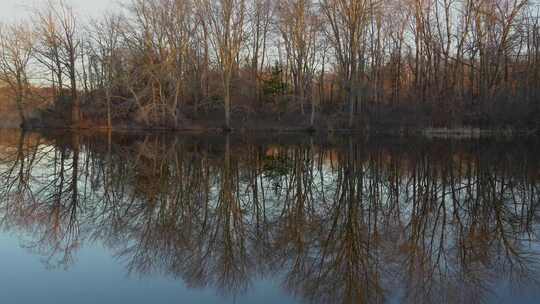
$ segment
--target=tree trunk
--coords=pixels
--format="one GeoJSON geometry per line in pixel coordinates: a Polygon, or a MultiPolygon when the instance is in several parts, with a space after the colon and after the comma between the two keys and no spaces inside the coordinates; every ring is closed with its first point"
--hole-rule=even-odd
{"type": "Polygon", "coordinates": [[[311,107],[310,124],[310,128],[313,129],[314,127],[315,113],[316,109],[315,100],[312,96],[311,101],[311,107]]]}
{"type": "Polygon", "coordinates": [[[107,113],[107,129],[111,130],[112,129],[112,125],[111,108],[111,95],[108,88],[107,87],[106,91],[107,113]]]}
{"type": "Polygon", "coordinates": [[[72,109],[72,122],[73,126],[77,128],[79,127],[80,119],[80,102],[78,96],[75,77],[75,72],[73,67],[73,73],[71,77],[71,87],[72,109]]]}
{"type": "Polygon", "coordinates": [[[19,77],[19,79],[17,84],[17,88],[18,92],[16,92],[16,102],[17,108],[23,129],[26,123],[26,118],[25,116],[23,103],[24,99],[24,88],[22,82],[19,77]]]}
{"type": "Polygon", "coordinates": [[[349,129],[352,129],[354,124],[354,115],[355,105],[357,94],[357,84],[355,80],[353,79],[354,80],[350,81],[349,88],[349,97],[348,95],[349,101],[349,116],[348,125],[349,129]]]}
{"type": "Polygon", "coordinates": [[[21,96],[19,92],[17,95],[18,95],[16,99],[17,99],[17,107],[19,114],[19,115],[21,122],[21,126],[24,128],[26,124],[26,119],[24,111],[24,108],[22,104],[23,103],[23,99],[22,94],[21,96]]]}
{"type": "Polygon", "coordinates": [[[231,129],[230,120],[230,111],[231,107],[230,102],[230,72],[225,72],[224,79],[223,78],[224,94],[224,100],[225,120],[225,130],[228,131],[231,129]]]}

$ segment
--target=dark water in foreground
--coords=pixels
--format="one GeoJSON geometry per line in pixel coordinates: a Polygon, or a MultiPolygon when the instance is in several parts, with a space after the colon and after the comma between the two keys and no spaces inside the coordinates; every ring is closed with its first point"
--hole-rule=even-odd
{"type": "Polygon", "coordinates": [[[42,135],[3,131],[0,135],[0,283],[1,303],[435,303],[538,303],[540,286],[540,144],[533,140],[488,140],[367,139],[339,137],[320,140],[302,136],[240,138],[158,135],[117,135],[113,137],[77,134],[42,135]]]}

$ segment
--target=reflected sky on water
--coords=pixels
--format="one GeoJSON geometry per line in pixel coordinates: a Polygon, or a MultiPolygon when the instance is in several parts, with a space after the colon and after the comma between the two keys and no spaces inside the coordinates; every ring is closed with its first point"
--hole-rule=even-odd
{"type": "Polygon", "coordinates": [[[534,303],[538,296],[539,253],[540,146],[536,140],[484,139],[469,140],[365,138],[335,136],[323,139],[306,136],[206,136],[157,134],[103,135],[71,133],[42,134],[1,131],[0,136],[0,244],[2,251],[0,284],[6,303],[95,303],[116,302],[145,303],[461,303],[534,303]]]}

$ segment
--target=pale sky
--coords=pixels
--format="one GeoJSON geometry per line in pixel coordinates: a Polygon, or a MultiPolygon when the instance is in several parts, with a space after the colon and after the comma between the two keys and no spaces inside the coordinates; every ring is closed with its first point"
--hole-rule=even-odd
{"type": "MultiPolygon", "coordinates": [[[[0,0],[0,22],[7,22],[27,17],[29,8],[41,5],[47,1],[45,0],[0,0]]],[[[64,0],[72,6],[77,14],[83,17],[98,17],[102,13],[112,8],[117,7],[118,0],[64,0]]]]}

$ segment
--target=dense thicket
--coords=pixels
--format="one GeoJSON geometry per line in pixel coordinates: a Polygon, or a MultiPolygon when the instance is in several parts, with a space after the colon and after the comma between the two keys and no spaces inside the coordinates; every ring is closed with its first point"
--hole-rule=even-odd
{"type": "Polygon", "coordinates": [[[333,128],[356,128],[379,123],[438,125],[517,125],[537,126],[540,113],[539,90],[540,33],[538,7],[534,1],[520,0],[165,0],[131,0],[117,10],[96,20],[83,20],[64,2],[49,1],[47,5],[34,10],[31,24],[11,24],[2,26],[0,37],[0,79],[11,88],[23,122],[27,120],[23,104],[32,84],[54,88],[54,111],[46,112],[43,118],[69,112],[70,120],[63,116],[59,121],[69,126],[86,126],[91,123],[109,127],[132,125],[177,128],[187,128],[199,119],[229,128],[267,119],[305,126],[333,128]]]}

